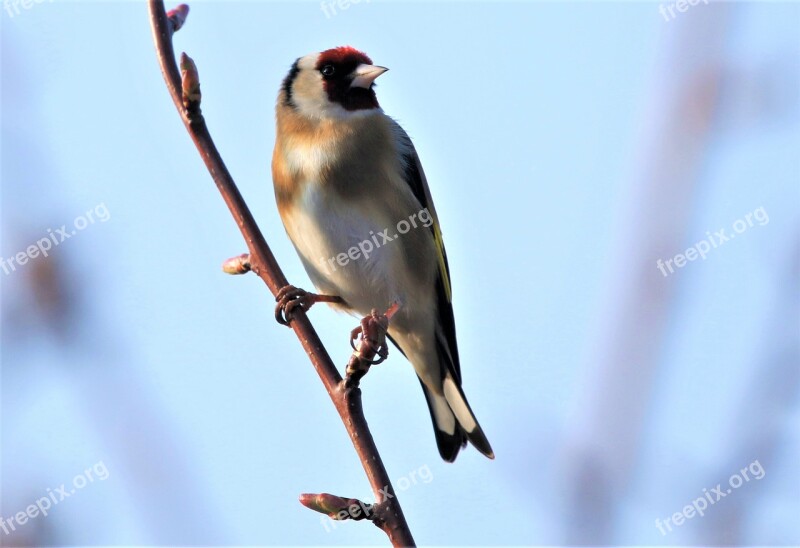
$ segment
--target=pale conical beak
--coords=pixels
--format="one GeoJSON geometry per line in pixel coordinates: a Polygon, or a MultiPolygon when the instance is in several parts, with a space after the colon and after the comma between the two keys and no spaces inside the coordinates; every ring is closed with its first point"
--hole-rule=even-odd
{"type": "Polygon", "coordinates": [[[369,89],[377,77],[389,70],[388,68],[366,64],[360,64],[353,73],[355,77],[351,83],[351,87],[359,87],[369,89]]]}

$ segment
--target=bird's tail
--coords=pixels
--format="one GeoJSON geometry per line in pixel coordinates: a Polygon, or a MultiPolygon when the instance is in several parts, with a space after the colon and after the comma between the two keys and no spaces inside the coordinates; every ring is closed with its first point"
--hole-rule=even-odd
{"type": "Polygon", "coordinates": [[[441,393],[437,393],[430,389],[421,381],[422,386],[429,408],[433,422],[437,444],[440,454],[445,461],[450,462],[454,461],[459,451],[469,442],[478,450],[490,459],[494,459],[494,454],[490,444],[477,421],[460,386],[453,378],[450,372],[447,372],[443,380],[441,393]]]}

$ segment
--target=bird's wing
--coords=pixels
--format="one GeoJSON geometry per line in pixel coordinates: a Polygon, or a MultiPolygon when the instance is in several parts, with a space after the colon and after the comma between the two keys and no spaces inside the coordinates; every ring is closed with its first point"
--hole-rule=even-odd
{"type": "Polygon", "coordinates": [[[417,153],[409,136],[400,126],[396,125],[405,146],[402,153],[405,170],[405,180],[422,207],[427,209],[433,221],[430,227],[434,240],[438,261],[438,272],[436,292],[438,308],[439,324],[442,328],[442,333],[437,333],[437,344],[441,344],[440,355],[449,356],[453,375],[457,383],[461,384],[460,364],[457,347],[450,278],[450,272],[440,226],[426,178],[417,153]]]}

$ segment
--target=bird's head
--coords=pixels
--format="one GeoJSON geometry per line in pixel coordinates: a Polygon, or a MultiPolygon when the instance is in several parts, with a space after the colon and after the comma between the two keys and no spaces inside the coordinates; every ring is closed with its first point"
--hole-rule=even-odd
{"type": "Polygon", "coordinates": [[[379,105],[373,88],[375,79],[389,69],[373,65],[371,59],[363,53],[349,46],[344,46],[308,55],[297,60],[284,80],[279,101],[309,118],[347,117],[379,109],[379,105]]]}

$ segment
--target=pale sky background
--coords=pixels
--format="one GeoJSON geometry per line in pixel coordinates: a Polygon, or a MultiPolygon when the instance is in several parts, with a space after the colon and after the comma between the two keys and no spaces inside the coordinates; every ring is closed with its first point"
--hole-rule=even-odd
{"type": "MultiPolygon", "coordinates": [[[[394,483],[429,470],[431,481],[412,484],[399,496],[412,530],[420,545],[560,545],[586,534],[591,544],[675,545],[705,543],[730,530],[739,544],[800,545],[800,410],[798,406],[798,248],[800,237],[800,6],[796,3],[697,4],[667,23],[654,3],[397,2],[372,0],[327,17],[316,2],[194,2],[187,24],[175,37],[175,49],[192,55],[200,69],[204,113],[218,147],[290,282],[312,289],[276,213],[269,170],[274,134],[274,101],[281,80],[296,57],[340,45],[354,45],[391,70],[377,82],[380,105],[411,134],[427,172],[449,256],[465,392],[498,457],[490,462],[470,447],[451,465],[439,458],[423,395],[408,363],[395,351],[363,381],[364,405],[373,434],[394,483]],[[641,166],[653,120],[664,113],[658,95],[681,69],[664,56],[699,19],[724,27],[724,88],[687,208],[658,212],[686,234],[677,247],[655,252],[637,279],[656,286],[665,282],[654,261],[671,257],[761,207],[770,219],[674,273],[662,343],[654,349],[653,378],[623,489],[610,491],[614,504],[604,520],[572,510],[565,456],[582,433],[604,329],[617,309],[612,295],[629,293],[616,272],[628,270],[625,241],[645,230],[634,223],[641,166]],[[757,459],[767,472],[665,536],[654,525],[757,459]]],[[[386,545],[384,534],[366,522],[337,523],[334,531],[296,501],[301,492],[327,492],[371,500],[368,483],[338,417],[293,333],[273,322],[273,300],[256,276],[227,277],[220,262],[247,249],[177,115],[158,69],[144,3],[51,1],[2,12],[2,257],[6,258],[99,205],[111,215],[10,274],[1,273],[3,304],[0,516],[7,519],[100,461],[109,473],[7,537],[0,528],[0,545],[386,545]],[[43,307],[35,270],[51,259],[66,295],[64,309],[43,307]]],[[[310,316],[336,363],[344,365],[350,352],[346,337],[357,321],[319,305],[310,316]]],[[[702,35],[688,49],[687,64],[706,47],[702,35]]],[[[578,483],[594,487],[591,474],[578,483]]]]}

